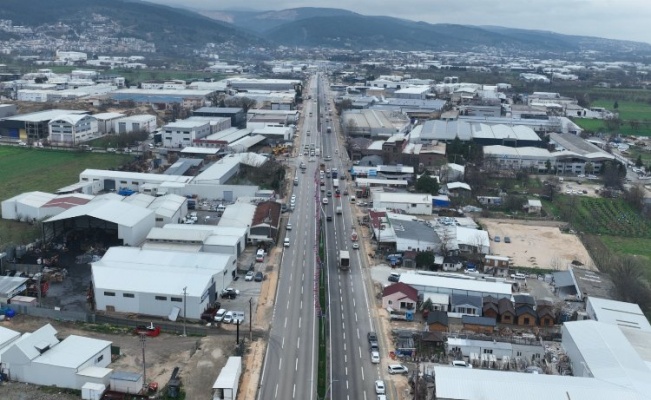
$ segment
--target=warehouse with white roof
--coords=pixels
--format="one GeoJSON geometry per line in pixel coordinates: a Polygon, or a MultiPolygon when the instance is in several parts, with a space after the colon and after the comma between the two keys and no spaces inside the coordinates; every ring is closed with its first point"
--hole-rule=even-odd
{"type": "Polygon", "coordinates": [[[459,294],[464,295],[485,297],[486,296],[492,296],[498,299],[505,298],[511,298],[512,293],[510,284],[501,282],[493,282],[481,280],[465,279],[465,277],[453,278],[433,275],[420,273],[402,273],[400,277],[399,281],[408,285],[418,290],[419,294],[428,293],[459,294]]]}
{"type": "Polygon", "coordinates": [[[81,231],[91,229],[99,229],[105,231],[115,239],[111,242],[127,245],[136,246],[143,242],[149,230],[155,226],[156,215],[154,211],[134,205],[128,204],[121,201],[107,200],[103,201],[93,201],[67,210],[43,222],[43,229],[46,240],[50,240],[74,230],[81,231]]]}
{"type": "Polygon", "coordinates": [[[126,247],[112,247],[99,262],[92,263],[92,277],[96,310],[125,313],[134,313],[143,315],[176,318],[184,307],[184,297],[188,319],[200,319],[201,313],[211,304],[217,300],[221,291],[228,287],[236,273],[237,261],[234,256],[221,254],[197,252],[160,251],[126,247]]]}
{"type": "Polygon", "coordinates": [[[373,193],[373,205],[374,209],[399,210],[403,211],[407,214],[416,215],[432,215],[432,196],[428,194],[414,193],[379,192],[378,191],[373,193]]]}

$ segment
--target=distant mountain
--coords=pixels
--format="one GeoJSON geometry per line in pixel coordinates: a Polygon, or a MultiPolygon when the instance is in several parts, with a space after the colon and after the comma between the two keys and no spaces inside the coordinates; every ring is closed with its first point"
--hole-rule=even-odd
{"type": "Polygon", "coordinates": [[[97,22],[97,16],[110,19],[111,23],[109,28],[113,29],[117,23],[118,37],[132,37],[155,43],[159,52],[171,54],[187,54],[206,43],[229,44],[236,47],[265,43],[259,36],[242,30],[233,25],[214,20],[190,11],[155,4],[142,1],[113,0],[3,0],[0,9],[0,19],[11,19],[14,25],[25,25],[31,27],[56,24],[60,22],[73,28],[67,33],[67,40],[74,40],[75,35],[81,35],[88,31],[89,24],[98,25],[107,22],[97,22]]]}
{"type": "Polygon", "coordinates": [[[297,8],[279,11],[259,12],[241,12],[233,11],[203,12],[203,14],[262,34],[268,40],[288,46],[331,47],[358,49],[437,50],[460,51],[480,51],[495,50],[513,53],[574,53],[587,50],[607,52],[611,54],[629,54],[635,52],[651,54],[651,45],[644,43],[579,36],[564,35],[550,32],[487,26],[471,26],[448,24],[432,24],[382,16],[367,16],[340,9],[316,8],[297,8]]]}
{"type": "Polygon", "coordinates": [[[314,17],[327,17],[350,16],[361,15],[350,11],[341,9],[306,7],[276,11],[208,11],[202,10],[197,12],[203,15],[221,21],[231,23],[242,28],[259,33],[264,33],[287,23],[306,19],[314,17]]]}

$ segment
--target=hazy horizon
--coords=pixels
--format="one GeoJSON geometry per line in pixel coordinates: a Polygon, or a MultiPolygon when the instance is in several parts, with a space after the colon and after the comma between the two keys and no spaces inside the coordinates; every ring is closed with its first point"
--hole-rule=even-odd
{"type": "Polygon", "coordinates": [[[226,10],[255,10],[266,11],[305,7],[340,8],[366,15],[381,15],[431,23],[448,23],[479,26],[486,25],[525,29],[550,31],[563,34],[588,36],[644,42],[651,44],[651,32],[648,28],[648,22],[651,18],[651,1],[633,0],[618,0],[615,7],[611,0],[555,0],[535,1],[525,4],[520,0],[506,0],[491,2],[484,0],[460,0],[453,2],[438,0],[405,0],[398,2],[392,2],[385,0],[359,0],[353,3],[342,0],[331,0],[326,3],[312,0],[279,0],[273,3],[273,9],[267,0],[249,0],[244,7],[241,1],[223,0],[217,2],[206,0],[144,0],[154,3],[188,9],[221,11],[226,10]]]}

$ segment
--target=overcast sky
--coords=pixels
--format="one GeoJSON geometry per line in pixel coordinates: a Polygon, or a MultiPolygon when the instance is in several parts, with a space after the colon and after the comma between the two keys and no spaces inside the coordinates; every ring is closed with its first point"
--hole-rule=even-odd
{"type": "Polygon", "coordinates": [[[239,8],[259,10],[278,10],[300,7],[322,7],[346,9],[366,15],[383,15],[435,23],[449,23],[473,25],[493,25],[529,29],[547,30],[561,33],[640,41],[651,43],[651,0],[332,0],[326,1],[302,0],[147,0],[155,3],[209,10],[221,10],[239,8]]]}

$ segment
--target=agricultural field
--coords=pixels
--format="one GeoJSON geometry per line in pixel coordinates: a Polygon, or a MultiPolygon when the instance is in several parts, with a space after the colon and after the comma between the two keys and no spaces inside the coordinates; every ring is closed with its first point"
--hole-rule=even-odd
{"type": "Polygon", "coordinates": [[[597,107],[602,107],[612,111],[618,111],[621,121],[628,121],[632,120],[645,121],[643,120],[651,121],[651,104],[642,102],[626,101],[618,101],[618,109],[614,110],[614,101],[604,100],[596,100],[598,101],[593,101],[591,105],[597,107]]]}
{"type": "MultiPolygon", "coordinates": [[[[621,126],[615,131],[625,135],[644,136],[651,136],[651,106],[648,102],[630,101],[618,101],[618,107],[617,111],[622,122],[621,126]]],[[[573,121],[582,128],[588,131],[595,132],[609,132],[613,130],[608,128],[604,121],[593,119],[577,119],[573,121]]],[[[603,107],[614,112],[614,101],[608,100],[598,100],[592,102],[592,106],[599,107],[603,107]]]]}
{"type": "Polygon", "coordinates": [[[575,216],[573,222],[577,228],[586,233],[592,234],[631,238],[640,238],[651,239],[651,224],[643,218],[623,200],[619,199],[608,199],[598,198],[576,197],[575,212],[575,216]]]}
{"type": "MultiPolygon", "coordinates": [[[[0,146],[0,201],[7,199],[24,192],[35,191],[51,192],[57,189],[73,183],[78,182],[80,172],[87,168],[105,169],[118,167],[130,159],[129,156],[114,154],[102,154],[72,151],[62,151],[32,148],[22,148],[6,146],[0,146]]],[[[22,243],[28,238],[33,239],[35,227],[27,224],[4,220],[0,220],[0,249],[6,243],[22,243]]]]}

